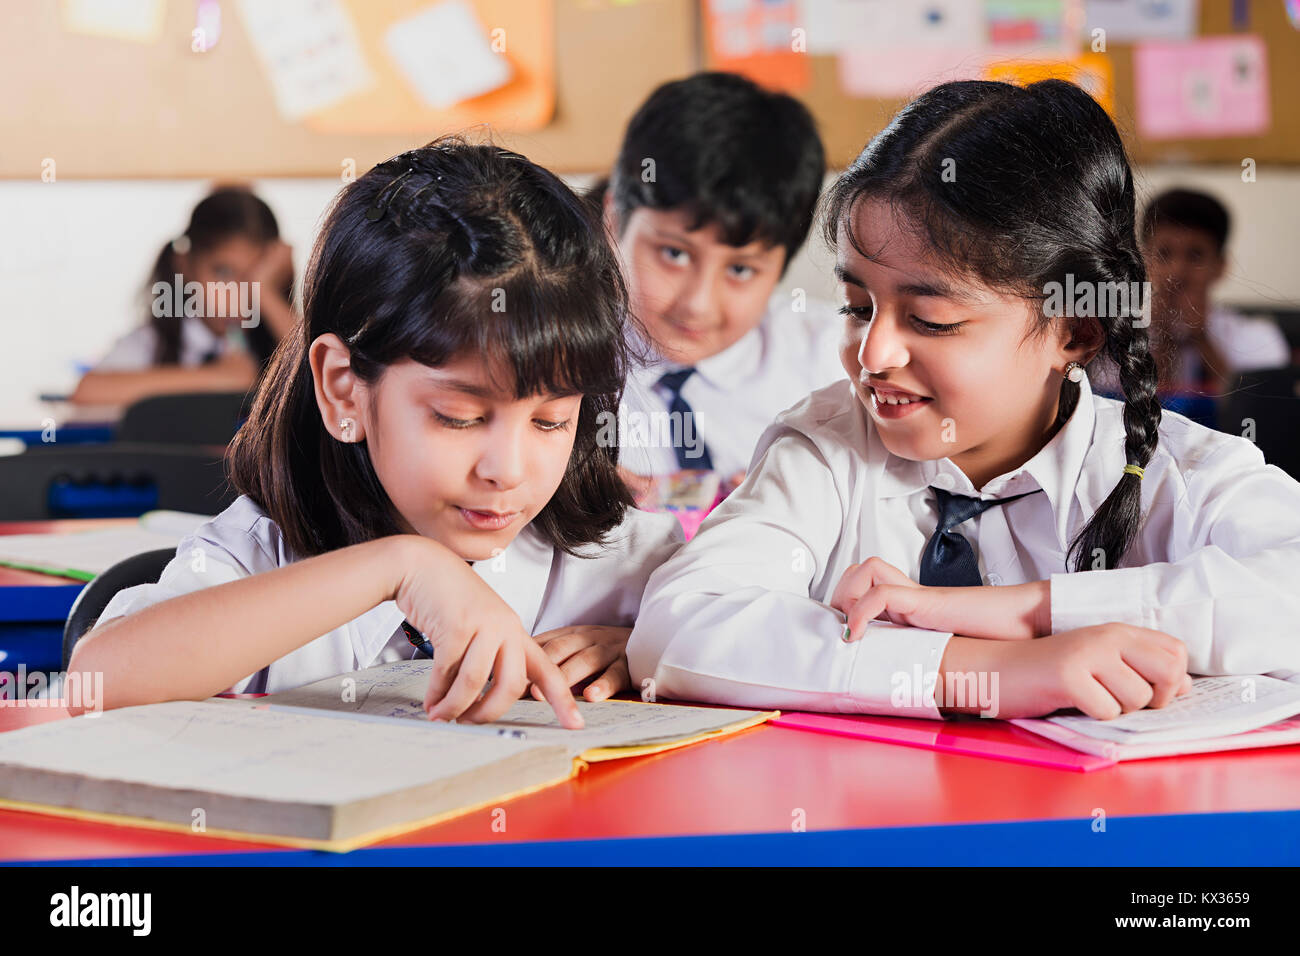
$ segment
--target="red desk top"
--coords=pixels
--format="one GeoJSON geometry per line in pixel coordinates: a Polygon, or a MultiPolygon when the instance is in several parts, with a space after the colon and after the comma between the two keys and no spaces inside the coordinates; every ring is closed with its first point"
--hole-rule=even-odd
{"type": "MultiPolygon", "coordinates": [[[[1052,819],[1089,819],[1097,807],[1110,816],[1300,809],[1300,746],[1135,761],[1087,774],[766,726],[659,755],[596,764],[573,780],[505,804],[505,831],[494,831],[492,810],[482,810],[375,845],[382,846],[480,843],[651,836],[789,832],[800,810],[808,830],[1052,819]]],[[[13,811],[0,811],[0,858],[11,860],[183,854],[271,848],[263,844],[95,823],[13,811]]],[[[0,707],[0,731],[62,716],[46,708],[0,707]]],[[[1023,742],[1037,738],[1008,724],[980,722],[977,732],[1023,742]]]]}

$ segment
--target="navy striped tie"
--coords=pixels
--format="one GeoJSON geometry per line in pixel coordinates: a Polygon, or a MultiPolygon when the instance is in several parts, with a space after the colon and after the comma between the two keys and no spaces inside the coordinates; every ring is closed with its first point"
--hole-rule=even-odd
{"type": "MultiPolygon", "coordinates": [[[[670,413],[679,413],[681,424],[681,433],[684,439],[688,422],[695,426],[694,415],[691,407],[681,395],[681,391],[686,381],[697,370],[693,367],[688,367],[675,371],[666,373],[658,380],[658,384],[666,388],[671,393],[670,413]]],[[[712,470],[713,466],[708,448],[695,432],[698,443],[699,456],[693,458],[688,456],[685,441],[673,443],[679,469],[684,470],[712,470]]]]}

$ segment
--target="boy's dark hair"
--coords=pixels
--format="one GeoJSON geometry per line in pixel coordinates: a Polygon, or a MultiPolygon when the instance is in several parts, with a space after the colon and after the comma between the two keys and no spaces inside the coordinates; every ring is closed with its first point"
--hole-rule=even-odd
{"type": "MultiPolygon", "coordinates": [[[[1057,320],[1042,309],[1049,283],[1064,283],[1067,273],[1078,283],[1146,283],[1146,272],[1136,241],[1133,175],[1119,133],[1107,113],[1079,87],[1061,80],[1046,80],[1021,87],[990,81],[951,82],[933,88],[905,107],[866,147],[827,194],[825,230],[832,247],[842,227],[855,247],[861,249],[850,225],[855,207],[864,197],[886,200],[955,274],[967,275],[1037,303],[1033,333],[1041,333],[1057,320]],[[941,175],[955,168],[955,177],[941,175]]],[[[1156,398],[1157,372],[1144,324],[1137,322],[1142,304],[1125,297],[1129,307],[1096,319],[1105,335],[1104,349],[1117,365],[1124,396],[1127,463],[1145,467],[1156,448],[1161,411],[1156,398]]],[[[1090,569],[1099,550],[1102,567],[1116,568],[1140,527],[1141,478],[1126,472],[1070,547],[1067,559],[1077,550],[1075,570],[1090,569]]],[[[1078,401],[1081,388],[1066,379],[1062,383],[1057,424],[1065,423],[1078,401]]],[[[1087,323],[1091,316],[1064,320],[1087,323]]]]}
{"type": "Polygon", "coordinates": [[[1159,225],[1175,225],[1199,230],[1206,233],[1213,239],[1218,253],[1222,256],[1230,230],[1230,216],[1225,206],[1212,196],[1202,192],[1184,189],[1174,189],[1159,194],[1149,202],[1142,216],[1142,234],[1144,239],[1149,239],[1159,225]]]}
{"type": "Polygon", "coordinates": [[[808,236],[826,168],[823,147],[812,116],[804,105],[789,95],[767,91],[737,74],[706,72],[663,84],[654,91],[631,118],[609,183],[620,232],[635,209],[684,210],[693,216],[692,230],[716,223],[728,245],[743,246],[755,241],[785,248],[787,266],[808,236]]]}
{"type": "MultiPolygon", "coordinates": [[[[279,238],[278,224],[270,207],[250,190],[241,186],[223,186],[215,189],[195,206],[183,235],[189,244],[189,254],[203,253],[230,239],[242,237],[256,243],[266,243],[279,238]]],[[[155,262],[147,288],[149,295],[149,322],[156,332],[155,365],[176,365],[180,362],[181,318],[184,314],[184,276],[178,267],[177,254],[170,240],[164,245],[155,262]],[[160,317],[152,306],[153,290],[158,283],[164,283],[173,297],[170,310],[160,317]],[[176,274],[182,274],[179,291],[175,281],[176,274]]],[[[277,344],[271,332],[261,323],[242,330],[250,349],[264,368],[277,344]]],[[[287,302],[292,296],[293,280],[291,276],[285,288],[280,290],[287,302]]]]}
{"type": "Polygon", "coordinates": [[[597,440],[601,425],[617,412],[627,364],[624,323],[628,296],[602,223],[560,179],[513,151],[448,136],[379,164],[342,190],[329,210],[305,276],[303,320],[298,334],[283,340],[232,448],[232,481],[278,524],[291,551],[300,558],[399,532],[398,516],[373,468],[366,442],[342,443],[324,429],[307,354],[312,340],[332,332],[349,345],[351,371],[369,385],[379,381],[388,365],[407,358],[433,367],[464,355],[478,355],[505,370],[512,380],[498,383],[519,399],[539,393],[583,394],[574,445],[565,475],[550,501],[531,524],[548,542],[567,552],[599,540],[620,523],[632,497],[617,474],[617,447],[597,440]]]}

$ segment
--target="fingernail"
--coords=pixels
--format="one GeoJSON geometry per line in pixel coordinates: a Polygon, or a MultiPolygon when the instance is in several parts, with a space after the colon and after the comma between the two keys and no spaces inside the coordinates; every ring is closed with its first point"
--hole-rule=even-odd
{"type": "Polygon", "coordinates": [[[850,641],[851,635],[851,627],[846,624],[842,635],[841,640],[846,643],[850,641]]]}

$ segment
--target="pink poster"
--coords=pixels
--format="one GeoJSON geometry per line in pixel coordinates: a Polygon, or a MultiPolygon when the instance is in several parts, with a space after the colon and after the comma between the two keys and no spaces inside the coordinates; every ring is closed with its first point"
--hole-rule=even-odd
{"type": "Polygon", "coordinates": [[[1182,43],[1153,42],[1137,44],[1134,53],[1139,134],[1148,139],[1201,138],[1257,135],[1267,130],[1270,121],[1266,53],[1262,39],[1250,35],[1213,37],[1182,43]]]}

